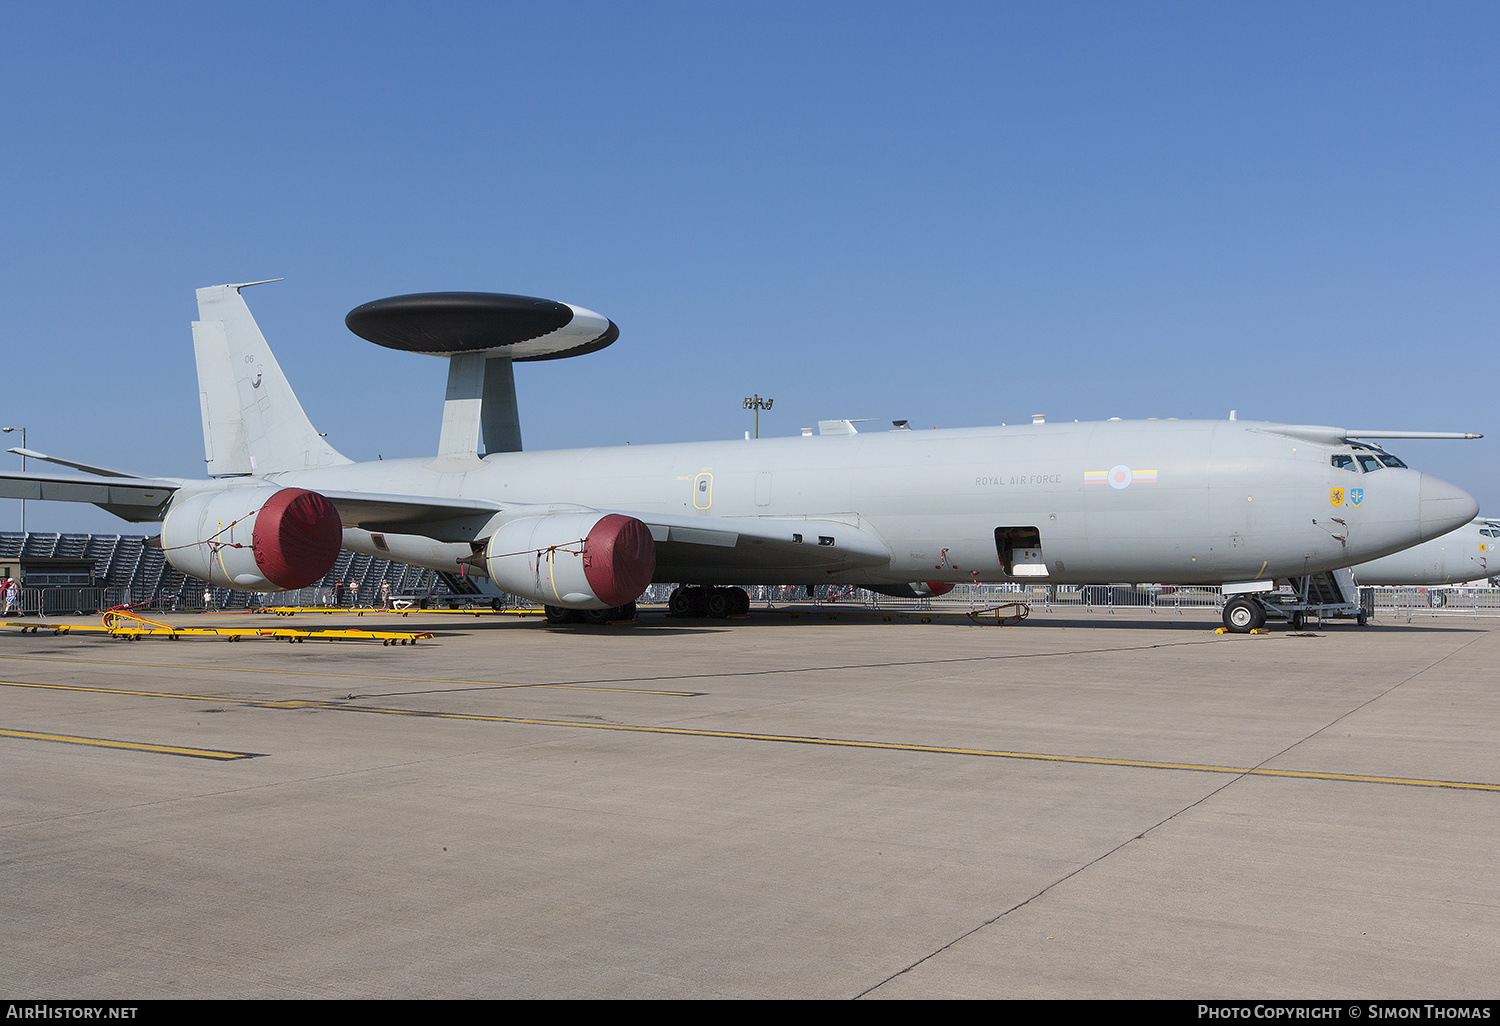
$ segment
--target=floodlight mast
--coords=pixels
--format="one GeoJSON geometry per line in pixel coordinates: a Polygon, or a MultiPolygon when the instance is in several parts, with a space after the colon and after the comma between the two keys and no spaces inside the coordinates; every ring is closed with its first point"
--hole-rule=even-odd
{"type": "Polygon", "coordinates": [[[769,398],[763,400],[758,394],[744,399],[742,409],[755,409],[755,432],[754,437],[758,439],[758,423],[759,411],[762,409],[769,411],[772,407],[774,400],[769,398]]]}
{"type": "MultiPolygon", "coordinates": [[[[1,430],[4,433],[10,433],[16,431],[20,431],[22,435],[22,449],[27,449],[26,438],[26,427],[5,427],[1,430]]],[[[21,499],[21,530],[24,546],[26,527],[25,528],[26,511],[26,498],[21,499]]],[[[25,471],[26,465],[26,457],[24,453],[22,455],[22,470],[25,471]]]]}

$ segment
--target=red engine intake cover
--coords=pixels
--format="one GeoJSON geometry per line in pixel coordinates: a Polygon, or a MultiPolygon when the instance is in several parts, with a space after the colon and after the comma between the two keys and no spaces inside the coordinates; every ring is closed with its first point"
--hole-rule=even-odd
{"type": "Polygon", "coordinates": [[[925,582],[932,596],[940,596],[951,592],[955,586],[953,583],[943,582],[925,582]]]}
{"type": "Polygon", "coordinates": [[[609,514],[599,520],[590,531],[585,541],[583,555],[585,576],[595,596],[612,606],[622,606],[637,599],[650,583],[655,568],[656,556],[654,543],[648,527],[637,519],[618,514],[609,514]]]}
{"type": "Polygon", "coordinates": [[[335,564],[342,542],[342,524],[337,510],[327,498],[315,492],[298,488],[288,488],[277,491],[258,512],[252,535],[253,554],[257,565],[266,578],[280,587],[288,590],[306,587],[321,579],[335,564]]]}

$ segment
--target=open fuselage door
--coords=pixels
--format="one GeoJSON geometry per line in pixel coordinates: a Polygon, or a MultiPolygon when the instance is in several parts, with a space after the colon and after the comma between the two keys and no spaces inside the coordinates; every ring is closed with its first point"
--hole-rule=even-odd
{"type": "Polygon", "coordinates": [[[995,528],[996,547],[1003,573],[1010,577],[1043,578],[1049,576],[1042,550],[1039,528],[1032,526],[1011,526],[995,528]]]}

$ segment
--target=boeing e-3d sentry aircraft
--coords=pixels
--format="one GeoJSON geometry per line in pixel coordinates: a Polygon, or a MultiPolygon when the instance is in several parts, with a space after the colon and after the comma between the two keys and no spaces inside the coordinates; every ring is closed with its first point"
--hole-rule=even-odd
{"type": "Polygon", "coordinates": [[[1266,609],[1256,596],[1277,582],[1367,561],[1452,531],[1478,513],[1472,496],[1352,437],[1478,437],[1236,421],[1120,421],[863,433],[538,452],[522,451],[512,363],[559,358],[604,348],[619,336],[614,323],[591,311],[545,300],[489,293],[436,293],[376,301],[353,310],[345,321],[356,334],[387,347],[448,357],[450,371],[436,456],[355,464],[328,445],[308,420],[241,296],[242,284],[198,289],[199,320],[193,323],[208,479],[144,478],[61,458],[51,460],[86,474],[0,473],[0,496],[88,501],[133,522],[164,520],[159,540],[173,566],[215,585],[257,591],[302,588],[323,578],[342,547],[439,570],[480,569],[501,590],[546,604],[553,621],[585,613],[599,621],[621,614],[651,582],[678,582],[674,610],[718,615],[749,604],[741,584],[846,584],[905,593],[958,582],[1222,584],[1231,595],[1224,618],[1231,631],[1247,631],[1263,623],[1266,609]]]}
{"type": "Polygon", "coordinates": [[[1449,533],[1396,553],[1352,567],[1354,576],[1360,585],[1423,586],[1466,583],[1500,575],[1500,521],[1481,517],[1449,533]]]}

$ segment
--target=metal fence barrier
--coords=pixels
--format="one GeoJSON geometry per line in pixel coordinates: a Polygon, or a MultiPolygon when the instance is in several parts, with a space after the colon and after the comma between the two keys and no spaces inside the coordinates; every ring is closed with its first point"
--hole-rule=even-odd
{"type": "Polygon", "coordinates": [[[124,603],[129,599],[128,589],[121,587],[46,587],[42,588],[23,588],[19,596],[20,614],[24,616],[66,616],[96,613],[124,603]]]}
{"type": "MultiPolygon", "coordinates": [[[[871,608],[893,609],[974,608],[1020,600],[1044,611],[1072,608],[1091,612],[1123,610],[1180,614],[1185,610],[1221,610],[1224,600],[1221,587],[1211,586],[1047,585],[959,585],[946,595],[929,598],[895,598],[860,589],[850,591],[849,597],[871,608]]],[[[1476,586],[1394,587],[1361,587],[1361,606],[1375,617],[1410,622],[1422,618],[1469,618],[1500,617],[1500,588],[1476,586]]],[[[803,595],[799,588],[792,602],[803,595]]]]}
{"type": "MultiPolygon", "coordinates": [[[[804,586],[747,586],[753,604],[761,608],[800,603],[842,603],[887,610],[978,609],[1021,600],[1040,610],[1067,609],[1110,612],[1122,610],[1180,614],[1185,610],[1218,610],[1224,598],[1219,587],[1180,586],[961,584],[942,596],[899,598],[851,587],[817,586],[810,599],[804,586]]],[[[1500,587],[1445,586],[1441,587],[1361,587],[1361,605],[1375,617],[1388,620],[1479,618],[1500,617],[1500,587]]],[[[94,613],[127,603],[148,604],[160,598],[144,590],[121,587],[51,587],[21,589],[19,614],[26,616],[65,616],[94,613]]],[[[319,586],[293,591],[261,593],[253,596],[248,606],[334,606],[333,588],[319,586]]],[[[228,591],[213,588],[205,605],[201,589],[189,589],[186,595],[172,595],[160,609],[165,612],[192,612],[225,608],[228,591]]],[[[432,607],[491,608],[495,601],[487,595],[443,595],[426,596],[392,595],[415,604],[424,597],[432,607]]],[[[652,584],[637,600],[642,605],[666,603],[675,585],[652,584]]],[[[496,609],[537,609],[535,602],[504,595],[496,609]]],[[[344,608],[353,608],[345,595],[344,608]]]]}
{"type": "Polygon", "coordinates": [[[1386,587],[1361,589],[1371,594],[1376,614],[1412,622],[1419,618],[1439,619],[1500,617],[1500,588],[1489,587],[1445,586],[1441,587],[1386,587]]]}

